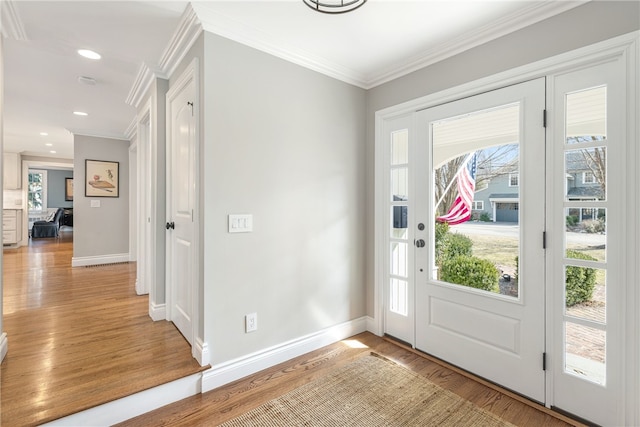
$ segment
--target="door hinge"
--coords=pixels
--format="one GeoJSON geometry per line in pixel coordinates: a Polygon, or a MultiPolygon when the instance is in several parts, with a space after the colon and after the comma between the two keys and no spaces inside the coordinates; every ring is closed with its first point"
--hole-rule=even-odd
{"type": "Polygon", "coordinates": [[[542,236],[542,243],[543,249],[546,249],[546,231],[543,231],[542,236]]]}
{"type": "Polygon", "coordinates": [[[543,352],[542,357],[542,367],[543,371],[546,371],[546,352],[543,352]]]}
{"type": "Polygon", "coordinates": [[[547,110],[545,110],[547,109],[543,110],[543,127],[546,128],[547,126],[547,110]]]}

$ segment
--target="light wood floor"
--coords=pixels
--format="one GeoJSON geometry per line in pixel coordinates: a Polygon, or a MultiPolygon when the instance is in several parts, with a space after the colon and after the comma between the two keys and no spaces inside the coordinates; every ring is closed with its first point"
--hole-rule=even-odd
{"type": "Polygon", "coordinates": [[[518,426],[555,426],[582,425],[552,412],[521,397],[483,381],[471,379],[461,371],[415,351],[369,333],[363,333],[352,338],[320,349],[215,390],[188,398],[117,425],[122,427],[149,426],[213,426],[234,418],[266,402],[328,373],[331,369],[346,364],[363,353],[373,351],[396,362],[506,420],[518,426]]]}
{"type": "Polygon", "coordinates": [[[9,339],[9,351],[0,368],[0,423],[3,427],[37,425],[198,372],[203,370],[192,357],[189,345],[171,323],[164,321],[153,322],[148,315],[148,297],[135,295],[135,263],[105,266],[71,268],[72,246],[72,233],[67,231],[58,239],[35,239],[28,247],[4,250],[3,284],[4,290],[4,329],[9,339]]]}

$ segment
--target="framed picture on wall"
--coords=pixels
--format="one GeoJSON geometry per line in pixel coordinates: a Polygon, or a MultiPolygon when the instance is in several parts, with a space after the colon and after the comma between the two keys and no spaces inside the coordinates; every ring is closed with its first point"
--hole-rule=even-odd
{"type": "Polygon", "coordinates": [[[94,160],[85,160],[85,197],[119,197],[119,162],[94,160]]]}
{"type": "Polygon", "coordinates": [[[73,201],[73,178],[65,178],[65,201],[73,201]]]}

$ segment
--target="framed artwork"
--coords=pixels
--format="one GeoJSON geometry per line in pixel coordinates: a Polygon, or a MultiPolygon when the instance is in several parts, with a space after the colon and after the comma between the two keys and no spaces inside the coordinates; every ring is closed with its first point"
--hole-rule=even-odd
{"type": "Polygon", "coordinates": [[[92,160],[87,159],[85,162],[85,197],[119,197],[119,162],[92,160]]]}
{"type": "Polygon", "coordinates": [[[73,178],[65,178],[65,201],[73,201],[73,178]]]}

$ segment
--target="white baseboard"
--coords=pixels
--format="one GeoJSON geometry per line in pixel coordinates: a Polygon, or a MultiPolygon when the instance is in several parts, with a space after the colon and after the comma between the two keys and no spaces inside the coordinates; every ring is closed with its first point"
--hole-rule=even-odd
{"type": "Polygon", "coordinates": [[[129,253],[123,254],[116,254],[96,256],[78,257],[72,257],[72,267],[78,267],[98,265],[118,263],[129,262],[129,253]]]}
{"type": "Polygon", "coordinates": [[[150,302],[149,307],[149,314],[152,319],[152,320],[156,321],[163,320],[167,320],[166,317],[166,304],[156,304],[152,302],[150,302]]]}
{"type": "Polygon", "coordinates": [[[340,324],[312,334],[305,336],[223,363],[218,364],[203,373],[202,384],[202,392],[209,391],[267,368],[283,362],[362,332],[366,331],[367,323],[366,316],[358,319],[340,324]]]}
{"type": "Polygon", "coordinates": [[[108,426],[119,423],[177,401],[200,393],[201,374],[198,373],[138,393],[61,418],[42,425],[45,426],[108,426]]]}
{"type": "Polygon", "coordinates": [[[371,316],[367,316],[366,318],[367,328],[366,330],[371,333],[378,336],[382,336],[383,335],[383,331],[381,329],[380,322],[379,322],[371,316]]]}
{"type": "Polygon", "coordinates": [[[208,344],[204,342],[200,338],[196,338],[195,343],[192,347],[192,355],[198,362],[201,366],[205,366],[210,364],[210,354],[208,344]]]}
{"type": "Polygon", "coordinates": [[[2,362],[7,353],[8,349],[8,342],[7,335],[6,333],[2,333],[1,335],[0,333],[0,363],[2,362]]]}

